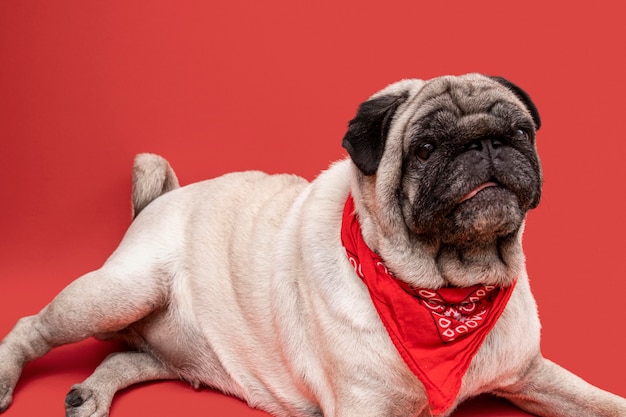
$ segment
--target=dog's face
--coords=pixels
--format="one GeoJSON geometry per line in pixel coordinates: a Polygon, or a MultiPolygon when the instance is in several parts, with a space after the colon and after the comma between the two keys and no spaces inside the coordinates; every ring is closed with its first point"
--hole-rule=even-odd
{"type": "Polygon", "coordinates": [[[500,252],[502,242],[516,239],[528,210],[537,206],[541,193],[542,176],[535,145],[535,133],[541,124],[535,105],[523,91],[504,79],[470,74],[459,77],[441,77],[430,81],[406,80],[389,86],[361,105],[356,116],[351,122],[343,143],[360,172],[360,189],[373,214],[382,228],[405,228],[414,241],[433,247],[436,255],[445,248],[454,248],[454,252],[475,251],[485,246],[500,252]]]}

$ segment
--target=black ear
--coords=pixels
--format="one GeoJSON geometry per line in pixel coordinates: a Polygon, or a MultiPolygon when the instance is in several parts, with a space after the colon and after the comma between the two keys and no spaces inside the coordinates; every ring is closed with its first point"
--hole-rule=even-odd
{"type": "Polygon", "coordinates": [[[348,152],[355,165],[366,175],[371,175],[375,174],[383,154],[391,122],[398,106],[407,99],[408,93],[398,95],[384,95],[369,100],[361,104],[354,119],[349,122],[348,130],[343,139],[342,145],[348,152]]]}
{"type": "Polygon", "coordinates": [[[513,92],[522,102],[527,108],[531,114],[533,121],[535,125],[535,129],[538,130],[541,126],[541,122],[539,114],[537,109],[527,93],[519,87],[506,79],[502,77],[494,76],[490,76],[490,78],[504,86],[513,92]]]}

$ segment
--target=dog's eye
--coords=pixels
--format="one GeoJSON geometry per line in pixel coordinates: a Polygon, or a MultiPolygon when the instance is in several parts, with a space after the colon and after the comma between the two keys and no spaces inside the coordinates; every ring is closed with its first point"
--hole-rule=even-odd
{"type": "Polygon", "coordinates": [[[425,143],[421,144],[417,147],[416,154],[416,155],[420,160],[425,161],[429,158],[435,149],[435,146],[431,143],[425,143]]]}
{"type": "Polygon", "coordinates": [[[515,131],[515,138],[521,140],[527,140],[531,137],[530,136],[527,130],[520,128],[515,131]]]}

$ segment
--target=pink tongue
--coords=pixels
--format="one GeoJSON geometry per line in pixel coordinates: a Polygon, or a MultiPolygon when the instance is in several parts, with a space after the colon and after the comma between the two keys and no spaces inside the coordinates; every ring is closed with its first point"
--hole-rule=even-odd
{"type": "Polygon", "coordinates": [[[471,191],[462,198],[459,202],[460,203],[461,203],[472,198],[479,192],[486,188],[495,186],[499,185],[493,182],[487,182],[483,184],[482,184],[471,191]]]}

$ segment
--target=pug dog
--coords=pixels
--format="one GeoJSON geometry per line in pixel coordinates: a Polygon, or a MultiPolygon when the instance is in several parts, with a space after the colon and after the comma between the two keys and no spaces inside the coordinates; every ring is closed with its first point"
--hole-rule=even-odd
{"type": "Polygon", "coordinates": [[[293,175],[269,175],[259,172],[234,173],[181,188],[169,164],[157,155],[141,154],[135,161],[133,198],[135,217],[120,245],[102,267],[75,280],[38,314],[20,319],[0,345],[0,410],[8,408],[23,365],[58,346],[94,336],[123,338],[134,350],[112,354],[83,382],[72,387],[65,400],[67,417],[107,417],[115,391],[139,382],[163,379],[182,379],[195,386],[208,386],[245,400],[250,406],[280,417],[335,417],[448,416],[463,400],[485,392],[497,395],[538,416],[589,417],[626,417],[626,400],[594,387],[541,355],[537,307],[530,291],[521,242],[526,214],[540,202],[542,175],[534,141],[541,122],[535,105],[522,89],[502,78],[470,74],[425,80],[404,80],[390,85],[361,104],[342,141],[350,157],[336,163],[310,183],[293,175]]]}

